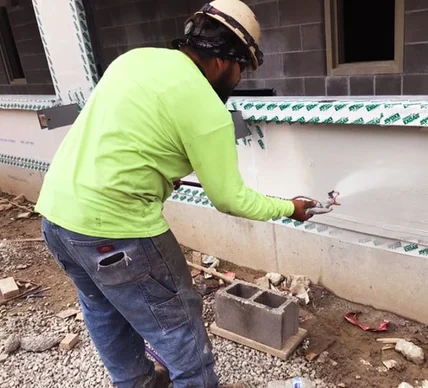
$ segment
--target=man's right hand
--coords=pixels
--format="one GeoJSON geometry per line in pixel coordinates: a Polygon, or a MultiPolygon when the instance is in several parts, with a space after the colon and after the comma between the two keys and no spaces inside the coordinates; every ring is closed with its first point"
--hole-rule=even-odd
{"type": "Polygon", "coordinates": [[[290,218],[302,222],[309,220],[314,215],[310,215],[306,214],[306,210],[309,208],[316,206],[316,202],[312,201],[302,200],[292,200],[293,204],[294,204],[295,210],[293,214],[290,218]]]}

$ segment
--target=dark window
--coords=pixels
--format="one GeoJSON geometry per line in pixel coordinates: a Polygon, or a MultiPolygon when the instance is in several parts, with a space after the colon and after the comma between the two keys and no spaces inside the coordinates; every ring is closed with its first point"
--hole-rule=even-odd
{"type": "Polygon", "coordinates": [[[0,7],[0,53],[10,82],[20,79],[24,79],[25,77],[16,44],[14,39],[10,22],[7,11],[5,7],[0,7]]]}
{"type": "Polygon", "coordinates": [[[405,0],[325,0],[325,18],[326,38],[327,70],[328,75],[335,76],[384,74],[402,73],[404,61],[404,34],[405,0]]]}
{"type": "Polygon", "coordinates": [[[370,0],[338,0],[338,7],[339,61],[339,63],[350,63],[394,60],[395,56],[395,1],[391,0],[382,0],[378,1],[370,0]]]}

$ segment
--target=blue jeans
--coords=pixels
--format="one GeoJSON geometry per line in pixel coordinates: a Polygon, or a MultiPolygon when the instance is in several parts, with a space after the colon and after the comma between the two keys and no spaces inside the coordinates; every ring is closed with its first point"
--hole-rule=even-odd
{"type": "Polygon", "coordinates": [[[92,237],[74,233],[43,219],[42,230],[46,244],[57,263],[71,279],[76,287],[85,322],[92,340],[116,388],[134,388],[151,387],[150,383],[153,379],[153,363],[145,356],[145,339],[165,363],[169,371],[174,388],[187,387],[218,387],[218,379],[214,371],[214,359],[211,346],[202,319],[202,299],[192,286],[192,280],[183,254],[174,236],[170,231],[154,238],[132,239],[108,239],[92,237]]]}

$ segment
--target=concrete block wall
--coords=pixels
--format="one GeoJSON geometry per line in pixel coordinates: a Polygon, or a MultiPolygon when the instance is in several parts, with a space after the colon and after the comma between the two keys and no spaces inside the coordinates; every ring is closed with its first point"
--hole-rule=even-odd
{"type": "MultiPolygon", "coordinates": [[[[391,75],[367,75],[339,77],[327,77],[324,16],[324,0],[244,0],[257,14],[263,30],[262,48],[266,55],[265,63],[257,72],[245,74],[239,88],[275,88],[278,95],[291,96],[402,95],[420,95],[427,94],[428,86],[428,66],[425,60],[428,56],[428,25],[425,21],[428,16],[428,4],[421,0],[405,0],[405,36],[404,73],[391,75]]],[[[104,59],[107,64],[119,55],[133,48],[147,46],[170,47],[170,41],[182,34],[183,24],[187,17],[206,2],[202,0],[160,0],[155,2],[150,0],[108,0],[93,0],[95,11],[95,22],[104,59]]]]}
{"type": "Polygon", "coordinates": [[[405,33],[404,75],[402,77],[402,95],[417,94],[428,95],[428,65],[427,61],[428,55],[428,2],[423,0],[406,0],[405,33]]]}
{"type": "Polygon", "coordinates": [[[266,55],[266,62],[261,70],[253,74],[248,74],[241,87],[262,87],[275,88],[279,95],[302,96],[324,95],[328,96],[391,95],[426,95],[428,91],[428,66],[426,60],[428,56],[428,2],[421,0],[405,0],[405,21],[404,73],[394,75],[369,75],[334,77],[327,76],[326,65],[324,12],[324,0],[245,0],[257,14],[263,27],[264,36],[262,46],[266,55]]]}
{"type": "Polygon", "coordinates": [[[10,85],[6,73],[3,62],[0,59],[0,94],[44,94],[55,95],[52,80],[39,31],[32,2],[31,0],[20,0],[18,5],[8,9],[8,13],[13,33],[26,79],[26,83],[22,85],[10,85]]]}
{"type": "Polygon", "coordinates": [[[121,1],[115,0],[93,0],[93,7],[95,30],[98,34],[98,39],[105,64],[107,65],[118,56],[131,49],[139,47],[171,47],[171,41],[183,35],[185,20],[206,2],[202,0],[125,0],[121,1]]]}

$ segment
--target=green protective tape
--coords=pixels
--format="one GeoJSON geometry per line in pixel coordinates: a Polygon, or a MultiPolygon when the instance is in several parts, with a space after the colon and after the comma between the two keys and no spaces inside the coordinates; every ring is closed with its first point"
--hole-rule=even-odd
{"type": "Polygon", "coordinates": [[[244,120],[258,123],[265,122],[288,123],[315,123],[347,125],[351,124],[356,125],[415,126],[428,126],[428,103],[424,101],[413,102],[405,101],[398,102],[384,101],[359,101],[357,96],[353,102],[346,101],[328,102],[306,100],[302,101],[284,102],[269,101],[267,97],[262,100],[233,97],[228,105],[232,104],[242,111],[244,120]]]}

